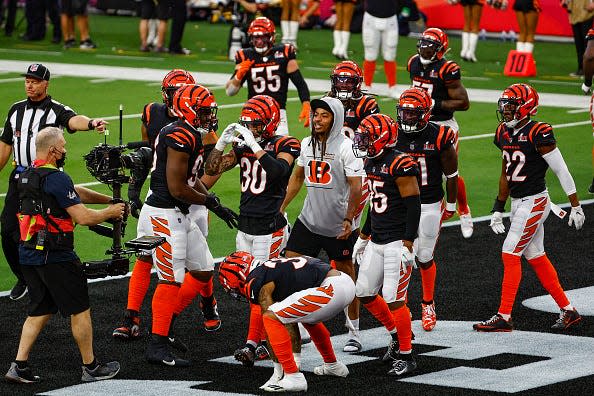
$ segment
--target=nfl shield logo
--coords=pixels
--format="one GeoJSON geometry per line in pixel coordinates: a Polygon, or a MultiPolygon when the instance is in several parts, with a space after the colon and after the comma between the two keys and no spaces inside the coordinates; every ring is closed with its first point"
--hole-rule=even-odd
{"type": "Polygon", "coordinates": [[[33,64],[31,65],[30,65],[29,69],[32,73],[33,72],[37,71],[39,65],[37,64],[33,64]]]}

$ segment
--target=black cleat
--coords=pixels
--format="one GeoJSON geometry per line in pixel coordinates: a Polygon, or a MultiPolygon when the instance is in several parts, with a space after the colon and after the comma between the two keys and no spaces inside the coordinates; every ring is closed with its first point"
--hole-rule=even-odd
{"type": "Polygon", "coordinates": [[[15,301],[20,299],[24,297],[27,294],[28,290],[26,283],[24,281],[18,280],[17,282],[11,290],[9,297],[10,299],[15,301]]]}
{"type": "Polygon", "coordinates": [[[270,354],[265,341],[263,341],[255,350],[255,359],[258,360],[266,360],[270,358],[270,354]]]}
{"type": "Polygon", "coordinates": [[[206,297],[202,297],[199,305],[203,315],[204,321],[204,328],[206,331],[213,332],[218,330],[221,326],[221,320],[218,313],[217,306],[217,302],[214,296],[206,297]]]}
{"type": "Polygon", "coordinates": [[[237,349],[234,353],[234,357],[237,361],[241,362],[243,366],[248,367],[253,367],[256,356],[256,350],[251,344],[247,344],[243,348],[237,349]]]}
{"type": "Polygon", "coordinates": [[[398,359],[399,353],[399,342],[397,338],[391,340],[387,350],[381,360],[385,363],[390,363],[398,359]]]}
{"type": "Polygon", "coordinates": [[[405,376],[409,374],[417,368],[417,364],[412,355],[405,356],[408,359],[403,359],[404,355],[400,354],[394,362],[391,369],[388,371],[388,375],[401,377],[405,376]]]}
{"type": "Polygon", "coordinates": [[[496,314],[488,320],[474,324],[473,329],[480,332],[511,332],[513,329],[513,324],[511,320],[507,321],[499,314],[496,314]]]}
{"type": "Polygon", "coordinates": [[[169,349],[169,342],[166,337],[153,334],[152,339],[145,353],[145,356],[148,362],[155,364],[159,364],[172,367],[187,367],[191,364],[189,360],[178,358],[171,353],[169,349]]]}
{"type": "Polygon", "coordinates": [[[140,317],[136,314],[132,313],[131,311],[127,310],[124,316],[123,322],[121,326],[115,329],[112,334],[114,338],[128,341],[129,340],[133,340],[141,338],[143,334],[141,333],[140,326],[140,317]]]}
{"type": "Polygon", "coordinates": [[[572,310],[564,310],[562,309],[558,319],[556,321],[551,328],[553,330],[560,331],[564,331],[577,324],[583,319],[575,309],[572,310]]]}

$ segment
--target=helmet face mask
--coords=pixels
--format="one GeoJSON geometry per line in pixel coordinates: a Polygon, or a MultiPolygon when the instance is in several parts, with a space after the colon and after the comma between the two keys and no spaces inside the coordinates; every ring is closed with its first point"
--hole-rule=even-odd
{"type": "Polygon", "coordinates": [[[218,123],[217,117],[218,107],[215,105],[208,107],[198,107],[194,106],[193,108],[196,113],[196,124],[193,126],[203,134],[205,134],[214,129],[213,126],[218,123]]]}
{"type": "Polygon", "coordinates": [[[332,96],[342,101],[360,97],[361,95],[361,85],[363,81],[362,72],[359,66],[354,61],[343,61],[335,67],[331,75],[331,90],[332,96]]]}
{"type": "Polygon", "coordinates": [[[437,55],[442,48],[442,44],[436,41],[424,38],[420,38],[417,44],[417,48],[421,63],[425,65],[429,64],[437,60],[437,55]]]}
{"type": "Polygon", "coordinates": [[[353,150],[356,158],[364,158],[376,153],[369,153],[370,143],[370,137],[369,132],[365,129],[358,128],[355,132],[353,140],[353,150]]]}
{"type": "Polygon", "coordinates": [[[432,100],[428,92],[421,88],[415,87],[405,90],[400,96],[397,108],[397,119],[399,128],[406,133],[417,133],[423,131],[428,124],[431,114],[432,104],[432,100]]]}

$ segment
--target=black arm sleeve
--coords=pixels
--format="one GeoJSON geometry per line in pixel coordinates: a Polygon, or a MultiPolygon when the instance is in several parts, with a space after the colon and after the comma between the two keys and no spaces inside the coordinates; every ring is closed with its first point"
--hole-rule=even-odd
{"type": "Polygon", "coordinates": [[[298,90],[298,94],[301,102],[310,101],[310,93],[307,84],[301,74],[299,69],[294,72],[289,74],[288,75],[292,82],[298,90]]]}
{"type": "Polygon", "coordinates": [[[416,238],[420,220],[421,206],[420,197],[419,195],[415,195],[403,198],[403,202],[407,209],[406,222],[406,227],[404,239],[412,242],[416,238]]]}
{"type": "Polygon", "coordinates": [[[267,153],[266,153],[258,160],[269,177],[271,181],[281,177],[282,177],[290,173],[290,167],[286,160],[282,159],[276,159],[267,153]]]}

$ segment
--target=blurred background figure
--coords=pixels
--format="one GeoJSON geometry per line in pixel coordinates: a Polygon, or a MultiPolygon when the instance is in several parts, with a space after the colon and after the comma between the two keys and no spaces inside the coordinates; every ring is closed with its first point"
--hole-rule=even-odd
{"type": "Polygon", "coordinates": [[[282,34],[282,42],[283,44],[287,43],[296,46],[299,27],[299,12],[300,0],[282,0],[281,28],[282,34]]]}
{"type": "Polygon", "coordinates": [[[186,0],[169,0],[171,8],[171,19],[172,17],[171,31],[169,45],[169,52],[173,54],[188,55],[192,53],[189,49],[182,47],[181,42],[187,19],[187,15],[186,0]]]}
{"type": "Polygon", "coordinates": [[[336,22],[334,26],[333,36],[334,40],[334,46],[332,52],[338,59],[348,59],[348,47],[350,36],[350,27],[356,1],[357,0],[334,0],[335,6],[336,22]]]}
{"type": "Polygon", "coordinates": [[[311,29],[316,26],[320,24],[320,0],[302,0],[300,6],[299,29],[311,29]]]}
{"type": "Polygon", "coordinates": [[[477,62],[475,52],[479,36],[479,28],[484,2],[484,0],[447,0],[448,3],[454,5],[459,3],[462,5],[464,14],[464,23],[462,35],[462,48],[460,54],[461,58],[466,61],[477,62]]]}
{"type": "Polygon", "coordinates": [[[147,52],[153,48],[156,52],[166,52],[164,45],[165,36],[167,32],[167,21],[169,18],[169,0],[141,0],[139,31],[140,39],[140,51],[147,52]],[[158,19],[156,35],[151,34],[151,22],[158,19]]]}
{"type": "Polygon", "coordinates": [[[13,31],[14,31],[15,25],[17,6],[17,0],[6,0],[6,5],[4,1],[0,1],[0,25],[4,25],[5,36],[11,36],[13,31]],[[4,14],[6,9],[6,15],[4,14]]]}
{"type": "MultiPolygon", "coordinates": [[[[62,33],[60,23],[60,19],[58,9],[58,0],[26,0],[25,5],[25,16],[27,23],[26,31],[20,38],[26,41],[44,40],[46,32],[46,14],[48,15],[53,27],[52,43],[60,43],[62,33]]],[[[5,30],[7,36],[11,35],[15,25],[14,22],[15,20],[16,6],[17,1],[8,0],[8,14],[7,23],[5,30]]]]}
{"type": "Polygon", "coordinates": [[[593,26],[594,16],[594,4],[589,0],[561,0],[561,4],[568,13],[569,21],[572,27],[573,35],[577,58],[577,67],[576,72],[569,74],[573,77],[580,77],[584,75],[583,68],[582,68],[585,49],[586,49],[586,35],[588,34],[588,30],[593,26]]]}
{"type": "Polygon", "coordinates": [[[79,31],[80,39],[80,49],[92,49],[96,48],[96,44],[91,40],[89,30],[89,18],[87,12],[87,8],[88,0],[61,0],[61,23],[64,42],[64,49],[72,48],[76,45],[75,36],[75,30],[74,25],[76,16],[76,23],[79,31]]]}
{"type": "MultiPolygon", "coordinates": [[[[513,7],[516,14],[517,20],[519,27],[519,33],[518,40],[516,44],[516,50],[526,52],[533,52],[535,34],[539,16],[541,11],[539,0],[516,0],[513,7]]],[[[507,8],[507,0],[503,0],[501,9],[507,8]]]]}

